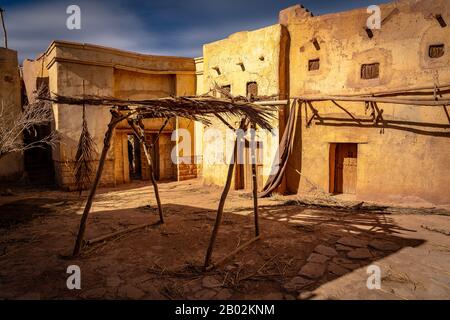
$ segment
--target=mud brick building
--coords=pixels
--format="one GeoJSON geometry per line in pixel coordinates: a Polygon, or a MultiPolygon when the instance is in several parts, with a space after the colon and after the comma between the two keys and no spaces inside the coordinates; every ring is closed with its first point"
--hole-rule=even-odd
{"type": "MultiPolygon", "coordinates": [[[[449,180],[450,176],[450,120],[448,107],[377,103],[378,110],[372,110],[363,102],[320,101],[323,96],[344,96],[381,95],[388,97],[400,94],[401,98],[417,101],[438,94],[440,99],[447,97],[450,83],[450,3],[444,0],[399,1],[381,6],[381,30],[367,30],[366,22],[370,15],[366,8],[314,17],[307,9],[299,5],[280,11],[279,24],[251,32],[240,32],[220,41],[204,45],[203,88],[208,88],[213,81],[230,88],[232,94],[246,94],[246,89],[256,82],[259,95],[278,94],[282,100],[286,95],[291,99],[314,99],[311,106],[305,103],[299,111],[293,143],[293,151],[289,159],[281,191],[292,193],[307,194],[319,189],[334,194],[350,194],[361,200],[425,202],[448,204],[450,200],[449,180]],[[245,70],[239,64],[244,62],[245,70]]],[[[219,183],[227,167],[210,167],[205,165],[203,175],[206,181],[219,183]]],[[[280,108],[279,126],[281,134],[288,115],[288,108],[280,108]]]]}
{"type": "MultiPolygon", "coordinates": [[[[20,115],[22,109],[21,104],[21,82],[18,64],[18,59],[16,51],[4,48],[0,48],[0,118],[0,125],[7,127],[12,124],[2,120],[6,119],[6,114],[16,115],[20,115]]],[[[22,177],[24,169],[24,163],[23,154],[17,153],[10,153],[0,159],[0,180],[7,181],[18,179],[22,177]]],[[[23,137],[19,137],[17,139],[23,139],[23,137]]]]}
{"type": "MultiPolygon", "coordinates": [[[[145,55],[92,45],[56,41],[37,59],[23,63],[23,76],[28,98],[40,83],[48,83],[51,92],[69,96],[91,94],[133,99],[201,94],[209,92],[216,84],[236,95],[252,96],[271,96],[280,101],[273,125],[279,132],[278,136],[258,134],[259,162],[257,172],[259,187],[263,186],[273,173],[273,160],[289,119],[293,116],[291,105],[296,101],[295,129],[289,138],[292,147],[278,192],[310,194],[319,190],[332,194],[346,194],[361,201],[450,203],[450,119],[448,107],[438,101],[448,99],[450,91],[450,2],[446,0],[403,0],[381,5],[381,29],[368,29],[366,23],[370,15],[366,8],[318,16],[299,5],[282,10],[277,24],[256,30],[238,32],[226,38],[203,46],[203,56],[197,59],[145,55]],[[435,99],[435,105],[421,105],[420,101],[435,99]],[[396,103],[400,98],[411,103],[396,103]],[[366,102],[367,96],[378,101],[366,102]]],[[[215,145],[201,124],[181,119],[172,119],[159,140],[155,153],[155,166],[159,180],[180,180],[202,177],[206,184],[224,184],[227,169],[227,163],[212,163],[208,160],[213,153],[226,155],[223,144],[215,145]],[[187,129],[191,135],[190,153],[178,151],[177,137],[171,140],[173,129],[187,129]],[[173,163],[171,156],[172,149],[181,163],[173,163]]],[[[48,153],[48,161],[28,164],[31,171],[47,172],[60,187],[73,188],[73,164],[81,128],[81,107],[53,104],[55,119],[53,127],[63,138],[57,147],[48,153]]],[[[102,180],[102,185],[116,185],[136,179],[148,179],[148,171],[140,149],[135,147],[130,128],[124,123],[115,130],[114,144],[110,151],[102,180]]],[[[100,151],[109,118],[108,107],[87,106],[88,126],[100,151]]],[[[235,189],[251,189],[250,165],[243,163],[236,166],[233,185],[235,189]]],[[[0,177],[20,171],[20,159],[8,158],[17,166],[1,165],[0,177]]],[[[146,121],[148,139],[152,140],[164,119],[146,121]]],[[[14,53],[2,49],[1,69],[8,69],[14,61],[14,53]]],[[[222,123],[214,122],[213,127],[223,132],[227,129],[222,123]]],[[[2,96],[9,92],[2,73],[2,96]]]]}
{"type": "MultiPolygon", "coordinates": [[[[49,47],[45,53],[34,61],[25,61],[23,66],[26,89],[30,99],[40,83],[47,83],[51,93],[68,96],[96,95],[138,100],[173,95],[195,95],[195,60],[187,58],[154,56],[128,52],[94,45],[55,41],[49,47]]],[[[81,108],[76,106],[53,104],[55,120],[54,128],[60,135],[61,140],[51,154],[51,160],[46,167],[37,167],[39,171],[54,171],[57,185],[67,189],[73,189],[73,169],[79,136],[81,131],[81,108]]],[[[102,179],[102,185],[115,185],[128,182],[133,179],[149,180],[149,169],[144,157],[144,152],[138,147],[139,143],[133,139],[132,130],[125,121],[116,128],[112,147],[109,152],[102,179]]],[[[176,165],[171,158],[171,152],[175,145],[171,135],[175,129],[183,128],[193,132],[195,124],[178,119],[171,119],[159,139],[155,149],[155,158],[156,178],[160,180],[182,180],[197,176],[196,166],[190,165],[176,165]]],[[[99,153],[103,145],[103,138],[110,118],[109,107],[87,106],[87,115],[88,127],[94,139],[99,153]]],[[[146,134],[150,142],[154,138],[165,119],[145,120],[146,134]]]]}

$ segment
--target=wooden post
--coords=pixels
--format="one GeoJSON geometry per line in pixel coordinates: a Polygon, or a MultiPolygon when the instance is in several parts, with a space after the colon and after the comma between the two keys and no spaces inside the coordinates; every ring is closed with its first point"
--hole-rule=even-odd
{"type": "Polygon", "coordinates": [[[4,36],[4,45],[6,49],[8,48],[8,44],[7,33],[5,25],[3,13],[4,11],[1,7],[0,10],[0,18],[2,25],[4,36]]]}
{"type": "Polygon", "coordinates": [[[95,178],[91,187],[90,191],[83,213],[80,223],[79,229],[76,241],[73,252],[73,256],[79,255],[82,249],[83,245],[83,240],[87,221],[92,204],[96,191],[98,185],[101,177],[108,150],[109,150],[114,128],[119,122],[126,117],[120,117],[117,113],[112,111],[112,115],[110,123],[108,124],[108,128],[105,134],[104,143],[97,170],[95,178]]]}
{"type": "Polygon", "coordinates": [[[379,103],[394,104],[416,106],[429,106],[440,107],[443,105],[450,105],[450,99],[434,100],[429,99],[423,100],[418,99],[412,100],[408,99],[377,97],[370,96],[365,97],[361,96],[302,96],[298,97],[292,97],[306,102],[317,101],[333,101],[360,102],[374,102],[379,103]]]}
{"type": "MultiPolygon", "coordinates": [[[[152,159],[150,152],[149,152],[147,144],[145,140],[145,131],[142,127],[138,127],[131,119],[128,119],[128,123],[133,130],[136,136],[139,140],[142,146],[149,166],[150,174],[150,178],[153,186],[158,207],[159,215],[160,219],[160,223],[163,224],[164,222],[162,206],[160,199],[158,186],[154,175],[152,159]]],[[[164,125],[164,126],[168,123],[168,118],[164,125]]]]}
{"type": "Polygon", "coordinates": [[[258,237],[260,234],[259,229],[259,225],[258,202],[258,194],[257,196],[258,191],[257,178],[256,155],[256,151],[257,147],[255,139],[256,132],[256,125],[253,123],[251,127],[251,140],[250,147],[251,153],[252,177],[253,181],[252,185],[253,193],[254,217],[255,229],[255,237],[258,237]]]}
{"type": "Polygon", "coordinates": [[[164,122],[159,131],[157,134],[157,135],[153,143],[152,144],[152,148],[154,148],[155,144],[158,142],[159,138],[162,133],[164,129],[168,123],[170,119],[171,118],[166,118],[165,122],[164,122]]]}
{"type": "MultiPolygon", "coordinates": [[[[237,153],[237,149],[238,141],[239,137],[237,135],[235,140],[233,153],[230,160],[231,160],[228,168],[228,172],[225,186],[220,199],[218,208],[214,227],[211,236],[209,245],[207,251],[204,264],[204,270],[206,271],[210,263],[213,250],[214,246],[222,219],[225,202],[230,189],[232,177],[235,165],[235,158],[237,153]]],[[[245,129],[246,123],[246,118],[242,119],[240,124],[239,129],[245,129]]]]}
{"type": "Polygon", "coordinates": [[[158,207],[160,222],[162,225],[164,222],[163,213],[159,192],[158,186],[155,178],[153,169],[152,158],[150,153],[145,142],[141,141],[141,143],[143,147],[145,155],[146,155],[147,161],[149,165],[150,175],[151,181],[153,185],[156,199],[158,207]]]}

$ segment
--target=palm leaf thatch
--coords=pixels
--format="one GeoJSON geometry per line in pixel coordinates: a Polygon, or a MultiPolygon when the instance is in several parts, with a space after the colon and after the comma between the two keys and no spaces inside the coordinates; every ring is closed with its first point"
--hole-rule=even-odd
{"type": "Polygon", "coordinates": [[[170,97],[139,100],[131,100],[119,99],[111,97],[87,95],[82,97],[68,97],[55,94],[50,98],[43,97],[42,100],[48,100],[56,103],[72,105],[95,105],[110,106],[115,108],[122,113],[133,112],[143,119],[150,118],[166,118],[181,117],[201,122],[206,125],[211,125],[210,117],[217,115],[231,117],[247,118],[250,122],[254,123],[263,129],[269,130],[273,129],[270,123],[275,116],[276,107],[263,106],[250,102],[246,97],[235,97],[227,96],[219,98],[210,95],[175,97],[170,97]]]}
{"type": "Polygon", "coordinates": [[[94,173],[93,158],[96,152],[95,144],[91,135],[88,130],[86,118],[86,108],[83,104],[82,123],[82,128],[76,154],[74,171],[76,190],[81,194],[82,190],[89,188],[91,184],[91,179],[94,173]]]}

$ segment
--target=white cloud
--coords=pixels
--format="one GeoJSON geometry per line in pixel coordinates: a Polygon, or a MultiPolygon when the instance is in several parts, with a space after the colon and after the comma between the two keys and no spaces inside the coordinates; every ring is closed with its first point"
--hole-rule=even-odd
{"type": "Polygon", "coordinates": [[[10,48],[19,51],[20,60],[27,58],[34,59],[39,53],[44,51],[53,40],[63,40],[97,44],[132,51],[139,51],[145,48],[151,48],[156,42],[155,36],[145,28],[138,17],[119,5],[112,2],[108,3],[97,4],[90,2],[77,4],[81,7],[81,30],[67,30],[66,25],[66,6],[59,3],[34,4],[14,7],[7,11],[6,21],[10,48]]]}
{"type": "MultiPolygon", "coordinates": [[[[19,60],[33,59],[46,50],[50,43],[54,40],[62,40],[96,44],[131,51],[152,54],[195,57],[202,55],[202,44],[221,39],[241,30],[258,28],[269,25],[275,21],[261,19],[255,16],[245,16],[242,22],[239,18],[232,21],[217,21],[211,25],[208,21],[201,19],[197,21],[186,21],[186,25],[174,27],[170,25],[170,21],[176,21],[180,12],[175,12],[169,7],[162,9],[169,10],[162,20],[166,25],[157,26],[158,32],[150,29],[140,12],[138,5],[128,6],[121,5],[118,1],[102,1],[96,2],[84,0],[72,2],[81,7],[81,30],[69,30],[65,27],[68,16],[66,12],[68,2],[55,1],[17,5],[7,9],[6,18],[9,42],[9,48],[19,51],[19,60]]],[[[215,6],[213,10],[219,10],[215,6]]],[[[147,8],[148,12],[153,12],[147,8]]]]}

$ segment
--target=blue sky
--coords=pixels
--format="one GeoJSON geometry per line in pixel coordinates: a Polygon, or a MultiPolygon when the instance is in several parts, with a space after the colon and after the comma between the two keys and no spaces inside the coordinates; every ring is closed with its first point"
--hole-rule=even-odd
{"type": "MultiPolygon", "coordinates": [[[[37,1],[21,0],[0,0],[0,5],[5,11],[5,19],[8,32],[9,47],[18,51],[20,61],[26,58],[34,59],[37,55],[45,50],[52,40],[65,40],[98,44],[143,53],[195,57],[202,55],[202,44],[221,39],[235,32],[255,29],[276,23],[280,10],[299,3],[299,0],[151,0],[144,1],[130,0],[91,1],[81,0],[66,1],[44,0],[37,1]],[[81,7],[81,30],[67,30],[66,25],[66,9],[71,3],[81,7]]],[[[316,15],[346,10],[386,2],[385,0],[302,0],[302,4],[316,15]]]]}

